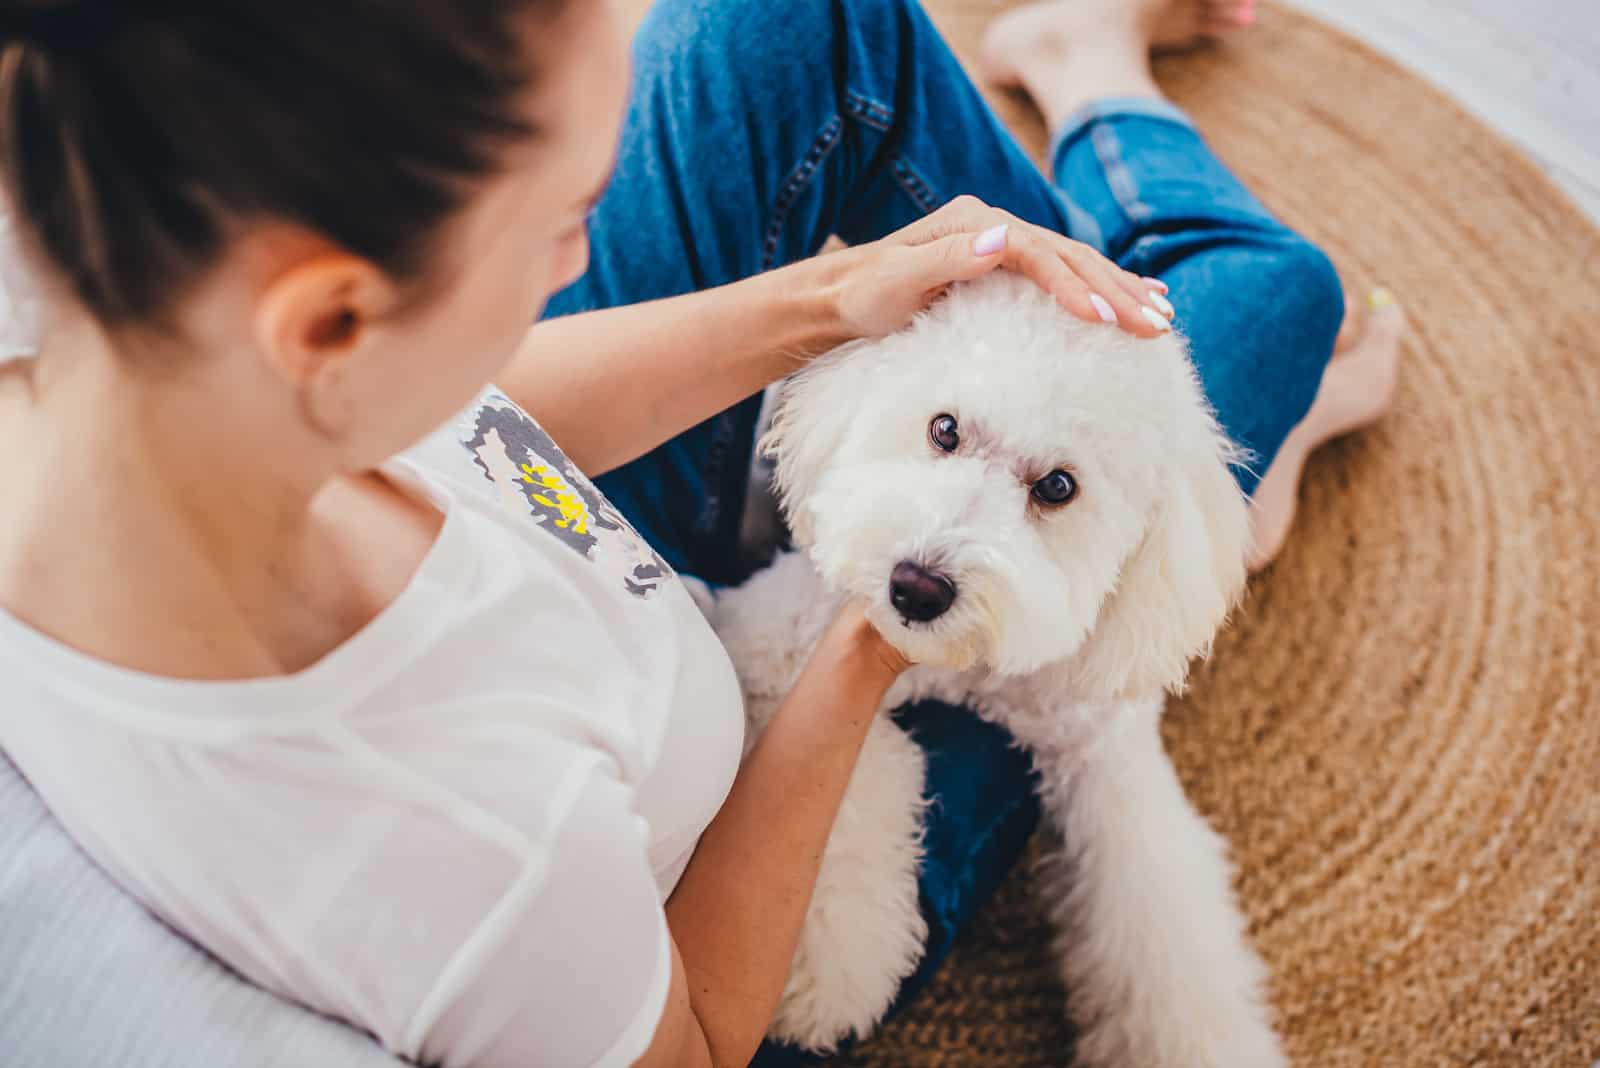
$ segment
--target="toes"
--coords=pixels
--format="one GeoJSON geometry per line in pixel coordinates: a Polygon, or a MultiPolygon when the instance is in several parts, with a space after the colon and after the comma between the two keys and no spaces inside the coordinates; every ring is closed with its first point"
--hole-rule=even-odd
{"type": "Polygon", "coordinates": [[[1372,291],[1368,298],[1369,314],[1362,320],[1347,315],[1335,340],[1334,355],[1343,356],[1359,348],[1364,351],[1374,344],[1392,349],[1397,347],[1405,329],[1405,315],[1390,291],[1381,287],[1372,291]]]}
{"type": "Polygon", "coordinates": [[[1397,342],[1405,324],[1405,318],[1403,310],[1391,292],[1387,288],[1378,287],[1369,296],[1368,303],[1371,310],[1371,330],[1392,336],[1393,340],[1397,342]]]}
{"type": "Polygon", "coordinates": [[[1256,11],[1255,0],[1224,0],[1206,6],[1202,22],[1204,34],[1217,36],[1246,27],[1254,23],[1256,19],[1256,11]]]}
{"type": "Polygon", "coordinates": [[[1315,438],[1319,442],[1360,428],[1381,418],[1392,406],[1397,383],[1399,352],[1406,324],[1402,309],[1390,299],[1370,312],[1359,338],[1340,358],[1329,366],[1312,407],[1311,420],[1319,430],[1315,438]]]}

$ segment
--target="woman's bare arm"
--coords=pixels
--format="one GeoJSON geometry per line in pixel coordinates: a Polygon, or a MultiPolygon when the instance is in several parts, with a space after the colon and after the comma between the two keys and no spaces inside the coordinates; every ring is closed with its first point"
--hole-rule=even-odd
{"type": "Polygon", "coordinates": [[[666,909],[677,956],[667,1010],[641,1066],[743,1066],[753,1057],[777,1005],[799,937],[828,837],[873,715],[906,662],[882,640],[856,607],[846,608],[820,642],[801,677],[746,760],[722,809],[706,830],[666,909]]]}
{"type": "Polygon", "coordinates": [[[497,384],[539,421],[581,470],[592,476],[622,465],[703,420],[753,394],[850,336],[833,308],[831,257],[820,257],[722,287],[677,297],[552,319],[536,324],[497,384]]]}
{"type": "Polygon", "coordinates": [[[1004,266],[1031,277],[1073,313],[1095,322],[1109,313],[1126,332],[1145,337],[1170,328],[1150,297],[1165,286],[1121,270],[1088,247],[965,196],[889,237],[697,293],[539,322],[497,381],[511,398],[533,414],[582,470],[594,476],[627,462],[783,377],[808,359],[845,341],[897,331],[950,285],[1004,266]]]}

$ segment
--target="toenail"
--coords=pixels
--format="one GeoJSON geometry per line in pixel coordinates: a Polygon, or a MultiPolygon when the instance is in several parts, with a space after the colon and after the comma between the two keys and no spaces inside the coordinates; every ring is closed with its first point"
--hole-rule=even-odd
{"type": "Polygon", "coordinates": [[[1147,307],[1141,307],[1140,311],[1145,319],[1158,331],[1164,332],[1172,330],[1172,324],[1168,319],[1153,308],[1147,307]]]}
{"type": "Polygon", "coordinates": [[[1169,320],[1175,316],[1175,310],[1172,304],[1162,294],[1152,290],[1148,292],[1148,298],[1151,305],[1169,320]]]}
{"type": "Polygon", "coordinates": [[[1115,324],[1118,320],[1116,312],[1105,298],[1096,293],[1090,293],[1089,301],[1100,319],[1107,324],[1115,324]]]}

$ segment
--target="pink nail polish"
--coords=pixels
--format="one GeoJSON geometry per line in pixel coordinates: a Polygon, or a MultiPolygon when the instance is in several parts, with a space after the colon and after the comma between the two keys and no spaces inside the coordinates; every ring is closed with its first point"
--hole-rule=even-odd
{"type": "Polygon", "coordinates": [[[1143,280],[1148,286],[1164,294],[1170,291],[1168,284],[1158,278],[1144,276],[1143,280]]]}
{"type": "Polygon", "coordinates": [[[976,256],[983,257],[991,255],[1004,249],[1007,243],[1008,225],[1002,224],[981,233],[974,242],[973,251],[976,256]]]}
{"type": "Polygon", "coordinates": [[[1096,293],[1091,293],[1089,300],[1100,319],[1107,324],[1115,324],[1118,320],[1116,312],[1109,303],[1103,297],[1096,293]]]}

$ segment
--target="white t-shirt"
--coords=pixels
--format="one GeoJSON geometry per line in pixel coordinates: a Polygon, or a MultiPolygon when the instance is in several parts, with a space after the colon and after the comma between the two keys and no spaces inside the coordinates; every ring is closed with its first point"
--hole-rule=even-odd
{"type": "Polygon", "coordinates": [[[309,669],[291,676],[222,683],[155,678],[90,659],[0,611],[0,742],[71,834],[125,888],[156,913],[259,984],[371,1031],[395,1053],[452,1066],[627,1065],[647,1048],[663,1010],[671,964],[663,904],[732,783],[742,751],[743,714],[733,667],[682,584],[520,409],[492,389],[451,425],[389,465],[386,473],[444,511],[443,529],[409,585],[370,625],[309,669]]]}

